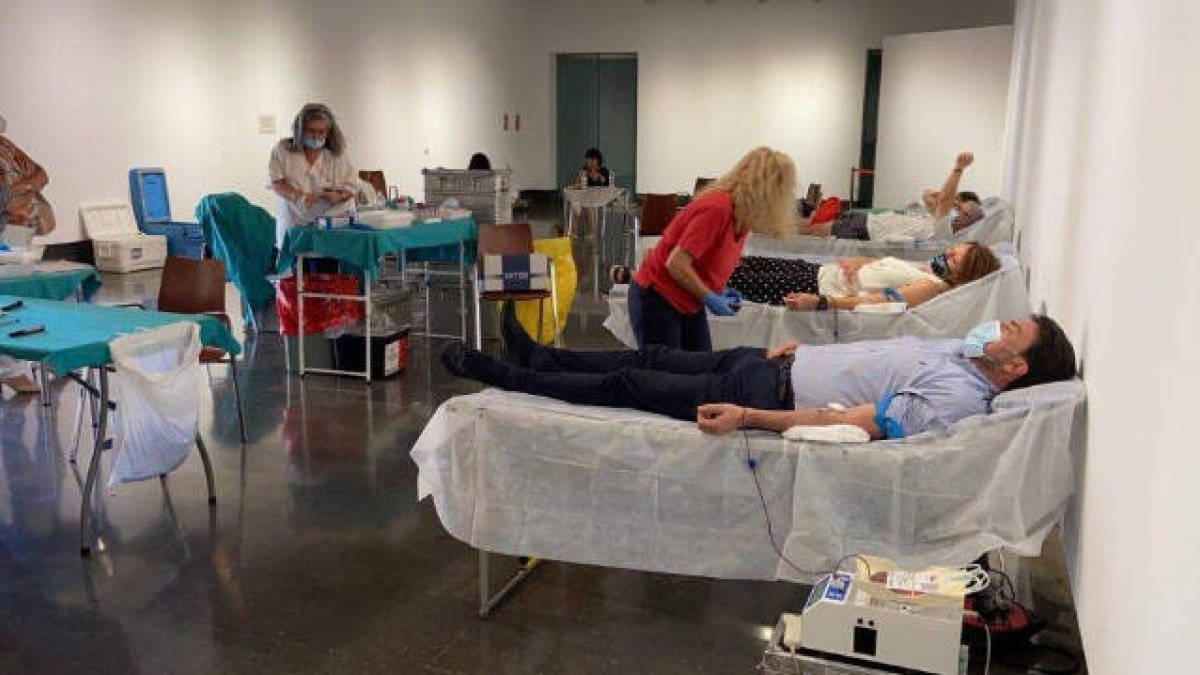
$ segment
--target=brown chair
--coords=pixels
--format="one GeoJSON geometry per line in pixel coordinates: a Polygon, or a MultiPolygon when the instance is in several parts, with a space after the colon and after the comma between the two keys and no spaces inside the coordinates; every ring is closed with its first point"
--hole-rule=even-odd
{"type": "Polygon", "coordinates": [[[695,182],[693,190],[693,196],[696,196],[710,185],[717,180],[714,178],[710,178],[698,177],[695,182]]]}
{"type": "Polygon", "coordinates": [[[633,251],[631,267],[635,268],[640,265],[641,237],[646,236],[661,236],[678,211],[677,198],[675,194],[644,194],[640,214],[635,218],[633,232],[633,251]]]}
{"type": "Polygon", "coordinates": [[[644,194],[640,216],[637,222],[637,229],[640,236],[657,236],[663,233],[677,212],[677,197],[673,194],[644,194]]]}
{"type": "Polygon", "coordinates": [[[553,262],[547,259],[547,271],[550,282],[550,290],[512,291],[482,291],[483,261],[484,255],[532,254],[534,250],[531,226],[527,223],[497,224],[480,223],[478,227],[477,266],[473,279],[475,302],[475,339],[477,349],[482,349],[482,305],[484,301],[493,302],[539,300],[538,339],[541,343],[545,302],[549,299],[555,324],[554,344],[559,344],[558,333],[559,317],[557,303],[557,290],[553,262]]]}
{"type": "MultiPolygon", "coordinates": [[[[225,271],[223,262],[214,259],[198,260],[168,256],[162,273],[157,305],[159,311],[188,314],[206,314],[216,317],[230,327],[230,320],[225,311],[225,271]]],[[[235,355],[214,347],[203,347],[200,356],[201,365],[226,364],[230,366],[235,395],[241,441],[247,442],[246,430],[237,372],[237,360],[235,355]]]]}
{"type": "Polygon", "coordinates": [[[360,170],[358,173],[360,179],[371,185],[380,197],[384,199],[388,198],[386,181],[382,170],[360,170]]]}

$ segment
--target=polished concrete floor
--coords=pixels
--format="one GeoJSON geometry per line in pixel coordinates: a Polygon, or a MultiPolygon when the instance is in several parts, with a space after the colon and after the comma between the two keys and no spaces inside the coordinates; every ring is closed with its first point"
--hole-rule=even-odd
{"type": "MultiPolygon", "coordinates": [[[[214,456],[219,502],[214,511],[206,504],[202,468],[195,455],[162,486],[156,480],[105,490],[96,511],[100,551],[81,560],[77,545],[81,470],[66,460],[76,437],[77,387],[55,384],[53,409],[43,409],[34,398],[6,395],[0,401],[0,673],[754,673],[763,653],[765,632],[783,611],[798,608],[802,589],[785,583],[720,581],[547,562],[490,620],[477,618],[476,552],[444,533],[430,502],[416,502],[416,469],[407,453],[435,407],[447,397],[476,388],[446,376],[421,339],[414,342],[407,372],[375,385],[326,377],[300,378],[287,374],[279,336],[266,335],[250,345],[241,375],[251,443],[239,445],[232,389],[224,368],[212,368],[212,397],[202,415],[202,431],[214,456]]],[[[1046,641],[1078,646],[1077,630],[1057,537],[1042,557],[1022,567],[1033,605],[1051,622],[1046,641]]],[[[575,347],[612,345],[600,325],[599,306],[575,312],[567,340],[575,347]]],[[[157,279],[146,274],[107,278],[101,301],[154,296],[157,279]]],[[[1018,673],[1023,669],[993,666],[992,673],[1018,673]]]]}

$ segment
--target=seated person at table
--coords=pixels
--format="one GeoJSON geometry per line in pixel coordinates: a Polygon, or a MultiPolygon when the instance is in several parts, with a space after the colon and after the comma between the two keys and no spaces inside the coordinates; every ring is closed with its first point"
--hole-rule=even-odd
{"type": "Polygon", "coordinates": [[[899,237],[920,240],[947,240],[959,231],[981,220],[985,215],[975,192],[958,192],[959,183],[965,169],[973,163],[973,155],[967,151],[957,156],[954,167],[940,190],[926,190],[921,197],[928,215],[912,215],[905,213],[850,213],[834,221],[815,225],[802,223],[799,234],[862,240],[885,240],[899,237]]]}
{"type": "Polygon", "coordinates": [[[606,187],[611,185],[611,175],[609,169],[603,165],[603,156],[599,149],[592,147],[585,152],[585,163],[580,172],[580,176],[576,180],[576,187],[606,187]]]}
{"type": "Polygon", "coordinates": [[[740,292],[745,300],[762,304],[783,305],[795,310],[827,309],[852,309],[860,305],[902,302],[913,308],[949,290],[984,277],[1001,268],[1001,262],[989,248],[975,241],[949,246],[926,265],[890,257],[881,258],[855,257],[824,264],[798,259],[749,256],[741,259],[730,278],[728,286],[740,292]]]}
{"type": "Polygon", "coordinates": [[[991,399],[1001,391],[1072,378],[1076,373],[1074,349],[1060,327],[1050,318],[1038,315],[1020,320],[984,322],[962,339],[925,340],[913,337],[818,346],[784,345],[771,350],[746,347],[716,352],[685,352],[653,345],[637,351],[576,352],[539,346],[525,334],[507,306],[502,328],[509,362],[497,360],[454,341],[441,354],[442,363],[450,373],[509,390],[550,397],[576,404],[631,408],[696,422],[704,433],[724,434],[746,427],[782,432],[793,426],[854,425],[874,439],[894,439],[945,428],[962,418],[988,413],[991,399]]]}

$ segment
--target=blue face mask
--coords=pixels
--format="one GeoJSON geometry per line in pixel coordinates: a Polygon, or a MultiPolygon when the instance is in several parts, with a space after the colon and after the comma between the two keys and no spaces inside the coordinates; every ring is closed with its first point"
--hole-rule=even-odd
{"type": "Polygon", "coordinates": [[[944,280],[948,277],[949,271],[948,262],[945,253],[939,253],[930,261],[930,266],[932,273],[944,280]]]}
{"type": "Polygon", "coordinates": [[[968,333],[964,339],[963,354],[969,358],[986,357],[985,345],[1000,339],[1001,335],[1001,321],[990,321],[979,324],[968,333]]]}
{"type": "Polygon", "coordinates": [[[303,140],[303,143],[306,148],[312,150],[317,150],[323,148],[325,144],[325,138],[316,138],[305,136],[303,140]]]}

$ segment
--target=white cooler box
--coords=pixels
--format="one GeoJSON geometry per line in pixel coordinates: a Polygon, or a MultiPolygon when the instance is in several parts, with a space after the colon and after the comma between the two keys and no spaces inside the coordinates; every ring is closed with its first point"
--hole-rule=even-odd
{"type": "Polygon", "coordinates": [[[79,212],[85,233],[92,240],[96,267],[99,271],[125,273],[163,267],[167,254],[167,237],[160,235],[149,235],[139,232],[131,205],[126,201],[116,199],[84,203],[80,205],[79,212]]]}

